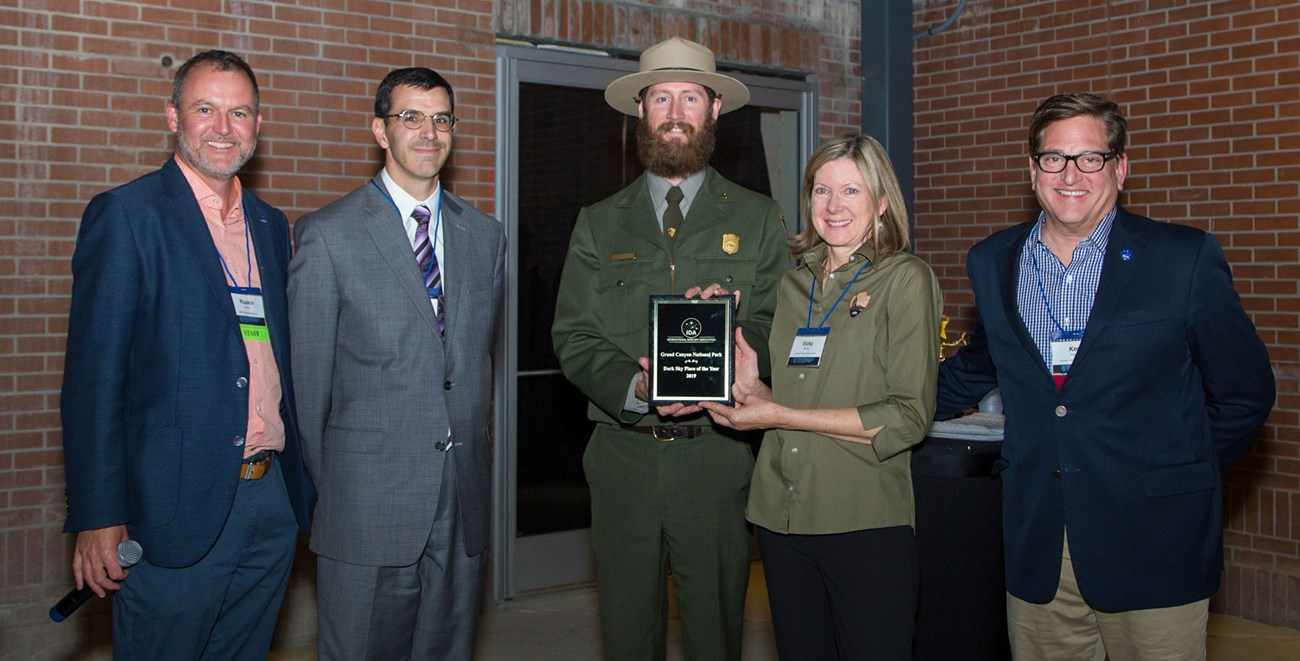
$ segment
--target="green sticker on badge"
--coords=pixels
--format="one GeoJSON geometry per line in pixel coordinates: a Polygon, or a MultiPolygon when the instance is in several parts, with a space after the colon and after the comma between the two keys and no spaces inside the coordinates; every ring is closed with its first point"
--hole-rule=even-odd
{"type": "Polygon", "coordinates": [[[263,325],[245,324],[240,325],[244,341],[266,342],[270,342],[269,332],[269,328],[263,325]]]}

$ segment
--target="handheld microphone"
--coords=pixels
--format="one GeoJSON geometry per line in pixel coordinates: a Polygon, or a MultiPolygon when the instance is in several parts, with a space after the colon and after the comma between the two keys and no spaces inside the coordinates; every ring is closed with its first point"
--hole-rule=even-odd
{"type": "MultiPolygon", "coordinates": [[[[94,593],[87,582],[82,588],[72,590],[50,609],[49,616],[55,622],[62,622],[78,608],[86,602],[94,593]]],[[[116,558],[120,566],[124,569],[134,566],[141,560],[143,553],[141,545],[134,540],[127,539],[119,543],[116,549],[116,558]]]]}

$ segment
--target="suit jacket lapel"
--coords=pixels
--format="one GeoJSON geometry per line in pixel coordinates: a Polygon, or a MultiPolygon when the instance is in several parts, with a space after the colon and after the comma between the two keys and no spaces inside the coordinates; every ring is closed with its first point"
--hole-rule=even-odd
{"type": "Polygon", "coordinates": [[[692,203],[688,214],[688,218],[682,228],[682,237],[705,232],[712,226],[724,220],[728,214],[728,208],[732,203],[719,175],[711,168],[707,171],[705,180],[692,203]]]}
{"type": "Polygon", "coordinates": [[[475,310],[474,302],[468,300],[471,276],[477,265],[484,264],[487,257],[475,254],[476,244],[463,209],[444,188],[442,192],[442,203],[444,254],[446,269],[442,284],[447,289],[445,317],[445,337],[451,337],[459,321],[464,319],[463,315],[481,313],[475,310]]]}
{"type": "Polygon", "coordinates": [[[224,312],[233,330],[239,333],[239,325],[222,265],[204,216],[195,198],[193,190],[173,158],[163,166],[163,181],[164,189],[170,198],[171,214],[175,228],[192,257],[200,278],[205,282],[211,294],[216,298],[218,305],[224,312]]]}
{"type": "MultiPolygon", "coordinates": [[[[256,256],[267,323],[273,342],[278,344],[282,338],[287,338],[287,327],[283,325],[287,317],[287,299],[284,287],[275,283],[286,283],[286,275],[282,268],[282,258],[275,253],[282,248],[277,245],[272,227],[266,217],[266,211],[245,189],[242,201],[244,220],[248,225],[253,251],[256,256]]],[[[279,362],[279,351],[275,355],[279,362]]]]}
{"type": "Polygon", "coordinates": [[[1086,330],[1075,357],[1075,364],[1082,364],[1091,347],[1097,343],[1097,338],[1117,315],[1119,303],[1137,267],[1137,260],[1133,258],[1134,254],[1141,254],[1143,245],[1140,236],[1134,232],[1127,213],[1120,207],[1111,228],[1101,274],[1086,330]]]}
{"type": "Polygon", "coordinates": [[[1040,352],[1021,315],[1018,303],[1018,285],[1020,257],[1032,227],[1030,223],[1022,235],[1008,245],[996,256],[995,263],[1003,307],[1007,322],[1027,353],[1034,358],[1033,362],[1039,366],[1044,377],[1050,378],[1050,374],[1042,363],[1040,352]]]}
{"type": "Polygon", "coordinates": [[[380,192],[384,184],[381,177],[375,176],[367,195],[361,221],[375,244],[378,252],[392,271],[398,288],[416,308],[418,315],[427,323],[433,335],[438,336],[436,321],[422,274],[414,257],[413,247],[404,227],[404,219],[398,218],[397,207],[380,192]]]}
{"type": "Polygon", "coordinates": [[[666,241],[654,210],[654,205],[648,192],[648,186],[645,179],[647,175],[643,174],[634,183],[625,190],[615,206],[623,212],[619,222],[622,229],[628,233],[646,240],[667,251],[666,241]]]}

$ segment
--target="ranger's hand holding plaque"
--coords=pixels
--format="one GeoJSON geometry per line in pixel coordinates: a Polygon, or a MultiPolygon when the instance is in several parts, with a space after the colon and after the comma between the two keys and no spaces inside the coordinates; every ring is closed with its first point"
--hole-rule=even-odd
{"type": "Polygon", "coordinates": [[[697,298],[675,295],[658,295],[650,297],[649,378],[649,403],[655,407],[679,403],[719,402],[730,405],[733,401],[735,313],[737,300],[715,285],[697,298]]]}

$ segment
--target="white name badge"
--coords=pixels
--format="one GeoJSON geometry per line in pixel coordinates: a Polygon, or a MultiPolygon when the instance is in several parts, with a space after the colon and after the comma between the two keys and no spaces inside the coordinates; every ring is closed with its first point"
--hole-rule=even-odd
{"type": "Polygon", "coordinates": [[[1051,358],[1050,365],[1052,375],[1063,375],[1068,374],[1081,343],[1081,338],[1068,336],[1053,340],[1050,345],[1051,351],[1051,358]]]}
{"type": "Polygon", "coordinates": [[[818,368],[820,364],[826,341],[830,333],[830,328],[799,328],[796,333],[787,363],[790,366],[818,368]]]}
{"type": "Polygon", "coordinates": [[[237,316],[258,319],[265,319],[263,296],[259,293],[257,294],[231,291],[231,296],[237,316]]]}
{"type": "Polygon", "coordinates": [[[241,334],[246,341],[266,342],[270,340],[264,309],[264,300],[260,290],[256,288],[230,287],[230,292],[235,311],[240,323],[241,334]]]}

